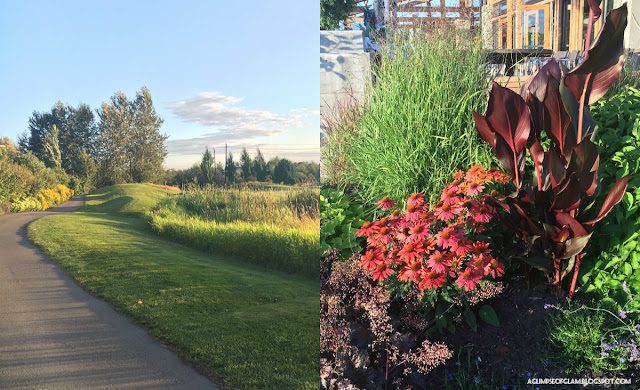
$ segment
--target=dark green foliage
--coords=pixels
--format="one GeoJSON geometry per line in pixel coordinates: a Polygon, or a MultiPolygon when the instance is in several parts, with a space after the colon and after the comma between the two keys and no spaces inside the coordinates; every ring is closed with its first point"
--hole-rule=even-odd
{"type": "Polygon", "coordinates": [[[76,108],[69,105],[64,105],[59,101],[52,108],[50,112],[39,113],[34,111],[29,121],[28,131],[19,139],[19,144],[26,150],[32,151],[39,159],[46,161],[48,166],[53,166],[59,162],[61,167],[71,174],[78,174],[74,171],[81,149],[86,150],[90,156],[95,157],[95,145],[97,137],[97,130],[94,119],[94,115],[89,106],[82,103],[76,108]],[[47,143],[51,147],[53,142],[57,141],[60,157],[52,159],[50,154],[47,150],[47,143]],[[54,126],[58,129],[58,133],[55,141],[50,136],[47,142],[47,135],[54,126]]]}
{"type": "MultiPolygon", "coordinates": [[[[632,174],[621,204],[617,205],[609,215],[601,221],[594,231],[595,237],[589,255],[585,258],[581,281],[587,292],[592,292],[601,297],[608,296],[624,299],[618,296],[621,289],[621,284],[625,279],[632,292],[640,292],[640,247],[638,243],[640,231],[640,158],[640,91],[629,87],[618,94],[598,103],[593,109],[593,117],[599,124],[599,136],[596,142],[602,158],[598,174],[601,180],[602,191],[608,191],[618,178],[632,174]]],[[[640,302],[634,302],[634,309],[640,309],[640,302]]]]}
{"type": "Polygon", "coordinates": [[[345,20],[350,13],[354,10],[355,0],[320,0],[320,30],[333,30],[339,26],[339,22],[345,20]]]}
{"type": "Polygon", "coordinates": [[[226,159],[225,170],[225,176],[226,180],[229,184],[233,184],[236,180],[236,168],[232,153],[229,153],[226,159]]]}
{"type": "Polygon", "coordinates": [[[255,173],[253,167],[253,162],[248,153],[245,147],[243,147],[240,158],[240,164],[242,173],[242,177],[244,181],[250,181],[253,175],[254,180],[255,178],[255,173]]]}
{"type": "Polygon", "coordinates": [[[294,167],[291,161],[287,159],[280,159],[275,167],[274,166],[273,181],[275,183],[279,183],[287,185],[291,185],[295,184],[295,176],[294,167]]]}
{"type": "Polygon", "coordinates": [[[257,148],[257,153],[253,163],[255,174],[257,181],[264,182],[267,178],[268,172],[265,160],[260,150],[257,148]]]}
{"type": "Polygon", "coordinates": [[[162,165],[167,154],[166,148],[163,142],[169,137],[159,132],[164,120],[159,117],[156,112],[153,103],[149,90],[144,86],[140,91],[136,93],[136,98],[130,103],[132,112],[132,117],[133,121],[131,129],[131,139],[128,152],[130,161],[130,172],[131,177],[134,182],[153,182],[162,174],[162,165]]]}
{"type": "Polygon", "coordinates": [[[213,183],[214,177],[215,168],[214,163],[215,163],[211,154],[209,151],[208,147],[206,147],[202,157],[201,163],[200,165],[201,173],[203,177],[202,184],[209,184],[213,183]]]}
{"type": "Polygon", "coordinates": [[[97,159],[99,167],[99,185],[107,185],[130,182],[142,182],[153,181],[160,177],[162,170],[162,164],[167,153],[164,144],[167,136],[160,134],[159,130],[163,122],[156,112],[148,89],[144,87],[136,95],[135,100],[128,100],[125,94],[120,92],[112,96],[108,103],[103,103],[98,113],[100,120],[98,127],[100,134],[97,145],[97,159]]]}

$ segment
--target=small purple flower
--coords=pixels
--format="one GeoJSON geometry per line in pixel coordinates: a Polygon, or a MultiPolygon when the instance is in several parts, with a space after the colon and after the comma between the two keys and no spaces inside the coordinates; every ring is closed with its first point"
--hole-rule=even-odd
{"type": "Polygon", "coordinates": [[[621,344],[626,344],[627,342],[624,338],[622,341],[621,339],[621,344]]]}
{"type": "Polygon", "coordinates": [[[612,344],[614,345],[612,346],[617,348],[619,345],[617,341],[616,341],[612,344]]]}
{"type": "Polygon", "coordinates": [[[622,285],[622,288],[624,292],[628,292],[626,282],[625,280],[622,285]]]}
{"type": "Polygon", "coordinates": [[[625,359],[623,358],[618,359],[620,360],[620,363],[624,363],[625,361],[625,359]]]}
{"type": "Polygon", "coordinates": [[[476,359],[480,362],[482,362],[482,361],[481,357],[479,357],[476,359]]]}
{"type": "Polygon", "coordinates": [[[611,349],[611,345],[606,343],[603,345],[603,347],[605,350],[609,350],[611,349]]]}
{"type": "Polygon", "coordinates": [[[609,356],[609,353],[605,352],[602,352],[601,355],[602,356],[604,357],[609,356]]]}
{"type": "Polygon", "coordinates": [[[626,318],[627,314],[627,312],[621,309],[620,309],[619,313],[621,318],[624,319],[626,318]]]}
{"type": "Polygon", "coordinates": [[[448,376],[449,380],[453,380],[453,377],[451,373],[449,373],[448,376]]]}

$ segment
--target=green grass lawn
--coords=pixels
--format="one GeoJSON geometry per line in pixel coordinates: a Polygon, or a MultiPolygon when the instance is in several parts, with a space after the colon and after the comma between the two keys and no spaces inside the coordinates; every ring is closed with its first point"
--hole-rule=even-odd
{"type": "Polygon", "coordinates": [[[87,196],[87,205],[76,213],[42,218],[31,224],[28,230],[28,237],[90,292],[106,300],[137,323],[148,328],[155,337],[175,347],[185,359],[225,387],[244,389],[317,389],[319,372],[319,285],[316,281],[281,273],[215,256],[161,239],[148,230],[146,223],[138,216],[167,195],[166,190],[144,185],[121,185],[104,189],[87,196]]]}

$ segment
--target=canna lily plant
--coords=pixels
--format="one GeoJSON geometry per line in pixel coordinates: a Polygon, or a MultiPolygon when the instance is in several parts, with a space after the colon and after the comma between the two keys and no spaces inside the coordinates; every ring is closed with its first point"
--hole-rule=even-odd
{"type": "MultiPolygon", "coordinates": [[[[559,295],[563,278],[574,270],[568,296],[573,296],[580,265],[580,258],[586,251],[593,225],[607,215],[623,197],[629,177],[618,179],[607,195],[596,217],[585,221],[587,211],[592,207],[600,191],[597,175],[599,155],[593,141],[597,128],[588,106],[601,98],[617,78],[622,68],[624,59],[623,36],[627,21],[627,3],[610,12],[595,43],[588,51],[583,62],[563,76],[559,64],[552,59],[524,84],[517,93],[494,83],[490,95],[486,115],[473,113],[477,130],[481,138],[492,146],[501,165],[510,176],[515,187],[513,193],[494,202],[505,211],[504,221],[513,229],[525,248],[522,259],[536,268],[542,269],[559,295]],[[524,170],[528,149],[535,171],[530,180],[524,180],[524,170]]],[[[589,0],[590,8],[587,41],[588,48],[591,26],[600,15],[600,9],[594,0],[589,0]]]]}

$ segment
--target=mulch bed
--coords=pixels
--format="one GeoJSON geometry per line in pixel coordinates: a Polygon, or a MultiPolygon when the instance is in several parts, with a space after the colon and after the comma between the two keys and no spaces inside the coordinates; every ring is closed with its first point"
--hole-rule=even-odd
{"type": "Polygon", "coordinates": [[[583,388],[594,389],[611,388],[616,390],[639,389],[638,384],[609,386],[601,385],[596,386],[566,385],[527,385],[528,378],[631,378],[633,383],[639,380],[640,372],[636,370],[628,370],[627,372],[567,374],[548,363],[548,357],[552,352],[552,347],[547,341],[544,327],[547,310],[543,308],[545,303],[558,305],[559,301],[555,295],[550,293],[542,286],[530,289],[517,277],[505,283],[505,289],[501,295],[483,303],[489,303],[495,310],[500,321],[498,328],[478,320],[478,332],[474,332],[467,326],[458,326],[455,334],[446,333],[430,335],[429,340],[443,342],[454,352],[454,356],[444,365],[437,368],[429,375],[433,380],[434,388],[444,388],[444,381],[448,380],[445,372],[457,372],[456,362],[467,365],[467,351],[470,351],[473,360],[480,358],[479,365],[483,378],[489,382],[492,378],[498,389],[506,388],[549,389],[560,389],[565,388],[574,389],[583,388]],[[459,359],[455,354],[460,352],[459,359]]]}

